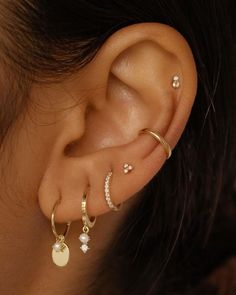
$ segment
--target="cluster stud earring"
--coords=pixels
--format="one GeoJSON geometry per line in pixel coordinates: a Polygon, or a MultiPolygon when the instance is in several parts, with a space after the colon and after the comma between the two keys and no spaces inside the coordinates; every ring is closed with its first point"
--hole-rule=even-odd
{"type": "Polygon", "coordinates": [[[133,166],[127,163],[126,162],[123,166],[123,171],[126,175],[127,174],[133,170],[134,169],[133,166]]]}

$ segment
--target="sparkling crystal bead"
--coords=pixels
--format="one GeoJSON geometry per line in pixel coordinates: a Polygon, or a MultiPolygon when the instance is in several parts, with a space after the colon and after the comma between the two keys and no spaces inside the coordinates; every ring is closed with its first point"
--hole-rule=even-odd
{"type": "Polygon", "coordinates": [[[80,248],[85,254],[89,249],[88,245],[86,244],[82,244],[80,248]]]}

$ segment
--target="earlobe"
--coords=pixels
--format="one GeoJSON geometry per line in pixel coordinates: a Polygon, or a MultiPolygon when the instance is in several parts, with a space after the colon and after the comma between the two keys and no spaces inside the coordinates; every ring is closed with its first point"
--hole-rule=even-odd
{"type": "Polygon", "coordinates": [[[170,155],[169,144],[172,150],[177,143],[186,125],[195,98],[197,83],[195,63],[190,49],[183,37],[175,30],[167,26],[155,23],[132,25],[114,34],[102,47],[93,61],[80,71],[80,79],[83,91],[87,87],[90,92],[90,104],[92,109],[85,118],[85,129],[82,137],[78,137],[77,143],[70,150],[70,154],[64,155],[65,147],[71,143],[67,134],[68,143],[58,144],[42,182],[39,197],[41,207],[46,216],[50,216],[52,207],[60,194],[62,201],[57,213],[57,221],[64,222],[76,220],[81,218],[80,205],[83,194],[89,190],[87,204],[87,208],[90,215],[97,216],[117,207],[144,187],[160,169],[170,155]],[[147,128],[152,131],[140,135],[140,131],[147,128]],[[49,191],[54,193],[48,198],[49,191]],[[112,171],[112,176],[108,176],[112,171]]]}

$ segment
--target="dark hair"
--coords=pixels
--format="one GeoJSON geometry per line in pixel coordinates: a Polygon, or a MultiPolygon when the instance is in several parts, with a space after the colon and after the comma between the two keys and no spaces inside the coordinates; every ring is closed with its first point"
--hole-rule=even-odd
{"type": "MultiPolygon", "coordinates": [[[[120,228],[112,245],[102,261],[97,274],[99,278],[95,284],[91,284],[91,294],[155,294],[159,291],[163,294],[184,294],[198,284],[203,276],[226,257],[221,250],[217,252],[217,248],[211,248],[211,239],[220,227],[216,227],[215,215],[223,216],[234,193],[233,183],[235,179],[235,133],[235,85],[232,32],[230,14],[231,2],[218,0],[200,1],[176,0],[112,0],[108,1],[86,0],[48,1],[44,0],[32,1],[0,1],[0,62],[5,66],[3,77],[8,79],[1,104],[1,139],[5,137],[9,128],[26,104],[26,93],[32,82],[45,83],[73,73],[88,63],[96,54],[100,47],[109,36],[119,29],[131,24],[143,22],[161,22],[174,27],[186,38],[193,52],[197,66],[199,83],[197,97],[186,129],[171,158],[163,168],[143,190],[138,197],[137,204],[120,228]],[[19,89],[22,96],[11,95],[19,89]],[[209,264],[204,260],[208,256],[209,264]],[[15,87],[9,87],[13,82],[15,87]]],[[[224,220],[228,218],[227,211],[224,220]]]]}

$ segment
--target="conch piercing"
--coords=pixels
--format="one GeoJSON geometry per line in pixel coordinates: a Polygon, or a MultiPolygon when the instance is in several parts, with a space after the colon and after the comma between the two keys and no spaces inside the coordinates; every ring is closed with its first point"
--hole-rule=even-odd
{"type": "Polygon", "coordinates": [[[123,166],[123,171],[126,175],[127,174],[133,170],[134,169],[133,166],[127,163],[126,162],[123,166]]]}
{"type": "Polygon", "coordinates": [[[173,88],[178,89],[180,86],[180,80],[179,76],[175,75],[172,80],[172,84],[173,88]]]}
{"type": "Polygon", "coordinates": [[[105,179],[104,191],[105,197],[106,202],[109,208],[115,211],[119,211],[121,208],[122,204],[116,205],[112,202],[110,190],[110,185],[111,179],[113,174],[111,170],[107,175],[105,179]]]}
{"type": "Polygon", "coordinates": [[[94,218],[90,219],[87,213],[87,197],[86,193],[84,193],[82,198],[81,207],[82,218],[83,226],[82,230],[83,232],[84,233],[80,234],[79,239],[80,240],[82,244],[80,248],[85,254],[90,248],[87,245],[90,240],[90,236],[88,235],[90,228],[91,228],[95,225],[96,221],[96,217],[92,217],[94,218]]]}
{"type": "Polygon", "coordinates": [[[145,129],[140,131],[141,135],[143,133],[149,134],[150,135],[162,145],[165,151],[167,158],[168,160],[171,156],[172,152],[170,146],[166,141],[158,132],[147,129],[145,129]]]}
{"type": "Polygon", "coordinates": [[[58,234],[56,230],[55,223],[55,212],[60,202],[60,198],[55,204],[52,211],[51,218],[51,225],[53,233],[56,239],[56,241],[52,246],[52,259],[55,264],[60,267],[62,267],[66,266],[69,260],[70,252],[68,247],[66,243],[65,244],[65,239],[68,233],[70,228],[71,222],[69,222],[66,224],[66,228],[64,234],[58,234]]]}

